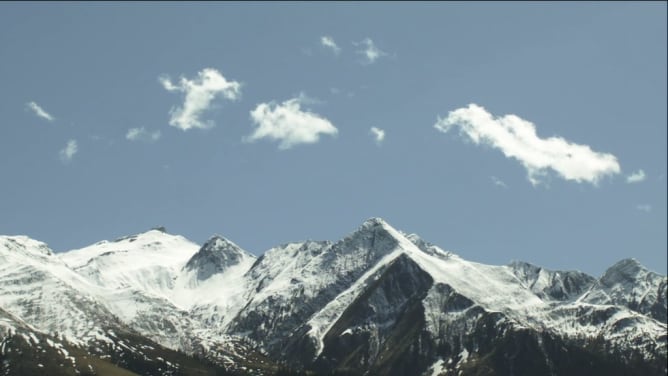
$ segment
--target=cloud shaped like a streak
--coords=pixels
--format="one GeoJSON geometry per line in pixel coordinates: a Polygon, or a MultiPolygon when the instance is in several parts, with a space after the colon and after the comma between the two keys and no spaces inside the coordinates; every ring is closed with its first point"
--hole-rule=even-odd
{"type": "Polygon", "coordinates": [[[130,141],[137,141],[154,142],[160,139],[162,133],[158,130],[154,131],[149,131],[142,127],[137,128],[130,128],[126,134],[126,138],[130,141]]]}
{"type": "Polygon", "coordinates": [[[176,85],[166,76],[160,77],[159,80],[163,87],[169,91],[179,91],[185,93],[185,101],[181,107],[172,108],[170,112],[171,118],[169,124],[185,131],[194,128],[198,128],[203,129],[212,127],[215,124],[211,121],[204,121],[200,120],[201,114],[210,108],[214,99],[220,95],[229,100],[235,100],[239,98],[241,93],[241,83],[234,81],[228,81],[218,70],[211,68],[206,68],[199,72],[197,77],[191,80],[182,76],[176,85]]]}
{"type": "Polygon", "coordinates": [[[627,175],[626,182],[629,183],[638,183],[643,181],[646,179],[646,175],[642,169],[641,169],[636,172],[633,173],[628,176],[627,175]]]}
{"type": "Polygon", "coordinates": [[[279,149],[284,150],[299,144],[307,144],[319,142],[320,135],[336,135],[339,131],[330,121],[323,117],[310,111],[301,109],[303,101],[302,96],[290,99],[279,104],[273,103],[260,103],[250,114],[252,120],[256,127],[252,134],[246,137],[244,141],[251,142],[264,138],[279,141],[279,149]]]}
{"type": "Polygon", "coordinates": [[[504,188],[508,188],[507,184],[500,179],[495,176],[491,176],[491,179],[494,185],[497,186],[504,188]]]}
{"type": "Polygon", "coordinates": [[[506,157],[513,158],[519,161],[527,170],[528,178],[533,185],[540,183],[540,178],[552,170],[564,179],[579,182],[587,182],[595,185],[602,177],[620,173],[620,167],[615,156],[611,154],[595,152],[587,145],[582,145],[570,142],[560,137],[552,137],[544,139],[537,136],[534,124],[515,115],[506,115],[496,118],[482,107],[471,103],[468,107],[460,108],[450,112],[446,118],[438,120],[434,127],[441,132],[447,132],[453,127],[458,126],[462,135],[467,137],[476,144],[485,144],[501,150],[506,157]]]}
{"type": "Polygon", "coordinates": [[[381,145],[385,137],[385,131],[382,129],[376,127],[372,127],[371,126],[370,133],[374,139],[377,145],[381,145]]]}
{"type": "Polygon", "coordinates": [[[64,162],[68,162],[72,160],[74,156],[78,151],[78,147],[77,142],[76,140],[69,140],[64,148],[60,150],[59,154],[62,161],[64,162]]]}
{"type": "Polygon", "coordinates": [[[41,118],[51,122],[55,120],[55,119],[52,115],[47,112],[40,106],[36,103],[36,102],[32,101],[26,104],[27,108],[31,110],[35,115],[41,118]]]}
{"type": "Polygon", "coordinates": [[[361,47],[357,52],[357,53],[363,56],[366,64],[372,64],[380,58],[387,55],[387,53],[379,49],[370,38],[366,38],[359,42],[353,42],[354,46],[361,47]]]}
{"type": "Polygon", "coordinates": [[[650,212],[652,210],[652,206],[647,204],[638,204],[637,206],[636,204],[636,209],[640,211],[646,212],[650,212]]]}
{"type": "Polygon", "coordinates": [[[336,43],[332,37],[328,36],[322,36],[320,40],[321,45],[332,50],[335,55],[339,55],[341,51],[341,49],[336,43]]]}

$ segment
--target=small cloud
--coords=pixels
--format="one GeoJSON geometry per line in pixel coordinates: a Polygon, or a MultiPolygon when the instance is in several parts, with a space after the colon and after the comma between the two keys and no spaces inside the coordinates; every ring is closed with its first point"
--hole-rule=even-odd
{"type": "Polygon", "coordinates": [[[646,175],[642,169],[639,170],[627,176],[626,181],[628,183],[638,183],[643,181],[646,179],[646,175]]]}
{"type": "Polygon", "coordinates": [[[27,108],[31,110],[35,115],[41,118],[51,122],[55,120],[55,119],[52,115],[47,112],[40,106],[36,103],[36,102],[32,101],[26,104],[27,108]]]}
{"type": "Polygon", "coordinates": [[[126,135],[126,139],[130,141],[137,141],[154,142],[160,139],[162,133],[158,130],[154,131],[148,131],[143,127],[138,128],[132,128],[127,131],[126,135]]]}
{"type": "Polygon", "coordinates": [[[301,109],[304,100],[301,96],[285,101],[279,105],[274,102],[266,103],[260,103],[250,114],[252,120],[257,126],[252,134],[243,139],[247,142],[252,142],[264,138],[279,141],[279,149],[283,150],[288,149],[295,145],[319,142],[320,135],[336,135],[339,131],[330,121],[323,117],[310,111],[301,109]]]}
{"type": "Polygon", "coordinates": [[[383,141],[385,137],[385,131],[382,129],[375,127],[371,127],[370,132],[370,133],[373,137],[376,143],[376,144],[380,146],[383,141]]]}
{"type": "Polygon", "coordinates": [[[341,48],[337,45],[332,37],[328,36],[321,36],[320,41],[321,45],[331,50],[335,55],[339,55],[341,51],[341,48]]]}
{"type": "Polygon", "coordinates": [[[168,91],[176,91],[180,89],[180,88],[173,84],[168,76],[160,76],[158,79],[162,86],[168,91]]]}
{"type": "Polygon", "coordinates": [[[333,93],[331,94],[337,95],[341,94],[341,90],[339,88],[333,87],[331,88],[330,89],[330,93],[333,93]]]}
{"type": "Polygon", "coordinates": [[[335,87],[331,87],[333,88],[330,88],[330,93],[333,95],[344,95],[350,98],[354,97],[355,93],[351,91],[345,91],[341,89],[335,87]]]}
{"type": "Polygon", "coordinates": [[[324,102],[318,98],[309,96],[305,93],[301,91],[295,99],[301,104],[304,105],[310,105],[323,104],[324,102]]]}
{"type": "Polygon", "coordinates": [[[370,38],[366,38],[359,42],[353,42],[353,46],[362,47],[356,51],[358,54],[362,55],[366,64],[373,64],[377,60],[382,57],[387,56],[387,53],[379,49],[370,38]]]}
{"type": "Polygon", "coordinates": [[[64,148],[60,150],[59,154],[62,161],[66,163],[72,160],[74,156],[77,152],[78,150],[77,141],[75,140],[69,140],[64,148]]]}
{"type": "Polygon", "coordinates": [[[491,179],[494,185],[497,186],[504,188],[508,188],[508,186],[503,181],[498,178],[494,176],[491,176],[491,179]]]}
{"type": "Polygon", "coordinates": [[[460,108],[450,112],[446,118],[438,120],[434,126],[438,130],[445,133],[455,126],[459,126],[461,135],[466,137],[476,144],[483,144],[501,150],[506,157],[518,160],[527,171],[529,180],[534,186],[540,183],[540,178],[546,176],[550,169],[564,179],[579,182],[586,182],[596,185],[602,177],[620,173],[620,167],[615,156],[611,154],[595,152],[587,145],[583,145],[570,142],[560,137],[540,138],[536,133],[536,128],[534,124],[515,115],[506,115],[502,117],[495,118],[482,107],[471,103],[468,107],[460,108]]]}
{"type": "Polygon", "coordinates": [[[159,81],[166,90],[172,92],[179,91],[185,93],[185,99],[183,106],[173,108],[170,112],[171,118],[169,124],[185,131],[194,128],[198,128],[203,129],[212,127],[214,125],[213,121],[203,121],[199,119],[202,113],[210,109],[213,100],[220,95],[229,100],[235,100],[240,98],[241,83],[234,81],[228,81],[218,70],[211,68],[206,68],[199,72],[197,77],[191,80],[181,76],[179,83],[175,84],[166,76],[159,77],[159,81]]]}
{"type": "Polygon", "coordinates": [[[646,212],[650,212],[652,209],[651,205],[645,204],[638,204],[640,205],[636,205],[636,209],[640,211],[646,212]]]}

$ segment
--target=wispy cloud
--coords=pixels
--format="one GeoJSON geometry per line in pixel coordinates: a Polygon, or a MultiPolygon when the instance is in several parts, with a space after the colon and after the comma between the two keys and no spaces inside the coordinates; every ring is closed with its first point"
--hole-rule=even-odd
{"type": "Polygon", "coordinates": [[[494,176],[491,176],[491,179],[494,185],[497,186],[504,188],[508,188],[507,184],[498,178],[494,176]]]}
{"type": "Polygon", "coordinates": [[[341,89],[335,87],[331,87],[330,89],[330,93],[334,95],[344,95],[348,97],[349,98],[351,98],[355,96],[355,93],[351,91],[345,90],[345,91],[341,89]]]}
{"type": "Polygon", "coordinates": [[[67,162],[71,161],[76,153],[77,153],[78,149],[77,141],[72,139],[73,140],[69,140],[64,148],[60,150],[59,154],[61,159],[63,162],[67,162]]]}
{"type": "Polygon", "coordinates": [[[638,183],[643,181],[646,180],[646,176],[643,170],[641,169],[631,174],[626,177],[626,182],[629,183],[638,183]]]}
{"type": "Polygon", "coordinates": [[[55,119],[52,115],[47,112],[40,106],[36,103],[36,102],[32,101],[26,104],[27,108],[31,110],[35,115],[41,118],[51,122],[55,120],[55,119]]]}
{"type": "Polygon", "coordinates": [[[328,36],[321,36],[320,41],[321,45],[331,50],[335,55],[339,55],[341,53],[341,49],[336,43],[332,37],[328,36]]]}
{"type": "Polygon", "coordinates": [[[636,205],[636,209],[640,211],[646,212],[650,212],[652,209],[651,205],[645,204],[638,204],[640,205],[636,205]]]}
{"type": "Polygon", "coordinates": [[[377,145],[381,145],[385,137],[385,131],[382,129],[375,127],[371,127],[370,132],[370,133],[374,139],[377,145]]]}
{"type": "Polygon", "coordinates": [[[360,48],[356,52],[364,57],[364,62],[368,64],[372,64],[382,57],[387,56],[387,53],[379,49],[370,38],[366,38],[359,42],[353,42],[353,45],[360,48]]]}
{"type": "Polygon", "coordinates": [[[252,134],[243,139],[249,143],[264,138],[279,141],[279,149],[284,150],[299,144],[306,144],[319,142],[320,135],[336,135],[339,131],[329,120],[315,113],[300,108],[304,102],[304,97],[300,95],[299,97],[293,98],[278,104],[274,102],[266,103],[260,103],[250,114],[252,120],[256,127],[252,134]]]}
{"type": "Polygon", "coordinates": [[[206,68],[199,72],[197,77],[191,80],[182,76],[176,85],[166,76],[159,77],[159,81],[167,91],[179,91],[185,93],[185,100],[182,106],[173,108],[170,112],[171,118],[169,124],[185,131],[194,128],[209,128],[214,125],[214,121],[204,121],[200,120],[201,114],[210,108],[214,99],[220,95],[229,100],[235,100],[239,98],[241,94],[241,83],[234,81],[228,81],[218,70],[211,68],[206,68]]]}
{"type": "Polygon", "coordinates": [[[544,139],[537,136],[535,125],[515,115],[506,115],[502,117],[495,118],[482,107],[471,103],[468,107],[460,108],[450,112],[446,118],[438,120],[434,126],[438,130],[445,133],[457,125],[462,135],[467,137],[476,144],[485,144],[501,150],[506,157],[518,160],[527,171],[529,181],[534,185],[540,183],[540,178],[545,176],[550,169],[556,172],[562,179],[597,184],[602,177],[620,173],[620,167],[615,156],[611,154],[595,152],[587,145],[583,145],[570,142],[560,137],[552,137],[544,139]]]}
{"type": "Polygon", "coordinates": [[[126,139],[130,141],[137,141],[154,142],[160,139],[161,133],[159,130],[153,131],[146,130],[143,126],[138,128],[132,128],[127,131],[126,135],[126,139]]]}

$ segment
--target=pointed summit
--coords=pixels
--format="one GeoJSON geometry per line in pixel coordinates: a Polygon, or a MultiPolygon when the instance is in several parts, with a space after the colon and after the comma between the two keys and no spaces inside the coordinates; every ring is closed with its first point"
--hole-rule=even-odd
{"type": "Polygon", "coordinates": [[[408,242],[401,234],[381,218],[374,217],[366,220],[354,231],[341,240],[337,242],[330,248],[332,254],[328,257],[335,257],[332,255],[356,255],[360,262],[372,262],[391,252],[403,241],[408,242]]]}
{"type": "Polygon", "coordinates": [[[633,258],[628,258],[619,261],[609,268],[606,271],[600,280],[603,285],[610,286],[621,283],[631,283],[635,281],[640,277],[644,276],[650,271],[643,266],[639,261],[633,258]]]}
{"type": "Polygon", "coordinates": [[[215,274],[223,272],[229,268],[240,263],[245,257],[254,257],[229,240],[219,235],[213,235],[200,249],[185,265],[184,269],[190,271],[197,271],[197,280],[205,280],[215,274]]]}
{"type": "Polygon", "coordinates": [[[637,312],[648,315],[661,322],[666,322],[667,312],[666,290],[667,280],[666,276],[651,271],[644,267],[638,260],[630,258],[621,260],[609,268],[599,280],[599,286],[588,294],[585,301],[597,304],[611,304],[625,306],[637,312]]]}
{"type": "Polygon", "coordinates": [[[373,217],[366,220],[352,233],[346,238],[354,237],[363,234],[371,234],[369,233],[378,234],[382,233],[389,237],[395,238],[403,236],[401,234],[384,220],[378,217],[373,217]]]}
{"type": "Polygon", "coordinates": [[[397,230],[386,221],[379,217],[371,217],[363,222],[356,230],[346,237],[347,238],[356,236],[356,234],[379,233],[385,233],[389,237],[394,238],[398,243],[399,239],[405,239],[404,234],[397,230]]]}
{"type": "Polygon", "coordinates": [[[371,217],[363,222],[361,226],[361,228],[370,228],[380,226],[389,225],[385,220],[379,217],[371,217]]]}

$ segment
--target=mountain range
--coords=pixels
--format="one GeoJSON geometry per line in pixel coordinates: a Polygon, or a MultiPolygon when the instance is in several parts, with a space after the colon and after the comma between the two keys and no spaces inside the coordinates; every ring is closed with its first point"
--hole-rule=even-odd
{"type": "Polygon", "coordinates": [[[667,277],[649,270],[633,259],[620,260],[598,278],[579,271],[555,271],[520,261],[497,267],[469,261],[413,235],[399,231],[380,218],[371,218],[339,241],[303,241],[279,245],[257,257],[222,236],[213,236],[201,246],[181,236],[169,234],[161,228],[56,254],[45,244],[25,236],[0,236],[0,375],[478,375],[667,375],[667,277]]]}

